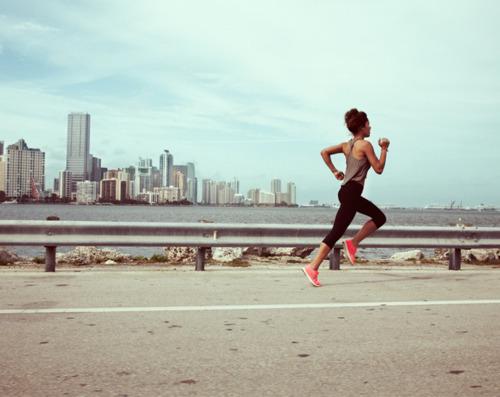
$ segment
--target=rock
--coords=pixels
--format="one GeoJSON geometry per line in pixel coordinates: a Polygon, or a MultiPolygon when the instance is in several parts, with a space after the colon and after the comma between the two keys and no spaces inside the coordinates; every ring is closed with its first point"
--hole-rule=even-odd
{"type": "Polygon", "coordinates": [[[247,255],[270,256],[284,256],[282,255],[291,256],[297,256],[303,258],[307,257],[316,248],[312,247],[257,247],[252,246],[248,247],[243,247],[243,254],[247,255]]]}
{"type": "Polygon", "coordinates": [[[118,263],[113,260],[110,259],[104,262],[105,265],[115,265],[118,263]]]}
{"type": "Polygon", "coordinates": [[[445,248],[435,248],[434,251],[434,258],[438,260],[448,260],[449,258],[449,249],[445,248]]]}
{"type": "Polygon", "coordinates": [[[462,257],[464,261],[469,262],[476,261],[489,263],[487,262],[493,262],[499,258],[500,250],[498,249],[471,249],[469,250],[462,250],[462,257]]]}
{"type": "Polygon", "coordinates": [[[270,249],[269,248],[271,247],[260,247],[250,246],[248,247],[243,247],[243,254],[246,255],[269,256],[270,249]]]}
{"type": "Polygon", "coordinates": [[[276,256],[281,256],[285,255],[287,256],[291,256],[292,254],[293,247],[269,247],[268,250],[269,255],[276,256]]]}
{"type": "Polygon", "coordinates": [[[240,247],[215,247],[212,251],[212,259],[219,261],[226,262],[230,262],[243,256],[243,249],[240,247]]]}
{"type": "Polygon", "coordinates": [[[192,263],[196,261],[197,249],[196,247],[176,247],[170,246],[163,248],[166,258],[166,262],[187,263],[192,263]]]}
{"type": "Polygon", "coordinates": [[[8,265],[20,260],[20,257],[14,252],[4,247],[0,247],[0,265],[8,265]]]}
{"type": "Polygon", "coordinates": [[[314,251],[315,247],[294,247],[293,246],[291,255],[293,256],[297,256],[302,258],[306,258],[307,257],[314,251]]]}
{"type": "Polygon", "coordinates": [[[409,250],[411,251],[398,252],[394,254],[389,258],[392,260],[419,260],[424,258],[424,255],[421,250],[409,250]]]}
{"type": "Polygon", "coordinates": [[[64,263],[68,263],[76,265],[86,265],[100,263],[110,260],[117,262],[122,262],[130,259],[130,255],[121,253],[112,249],[98,249],[92,246],[76,246],[73,250],[66,253],[56,253],[56,261],[64,263]]]}

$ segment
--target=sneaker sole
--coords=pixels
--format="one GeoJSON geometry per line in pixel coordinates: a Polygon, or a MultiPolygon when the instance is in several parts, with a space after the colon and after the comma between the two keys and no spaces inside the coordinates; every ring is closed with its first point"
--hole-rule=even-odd
{"type": "Polygon", "coordinates": [[[301,268],[301,269],[306,276],[313,286],[318,287],[320,286],[320,284],[318,285],[314,283],[312,279],[311,279],[309,275],[304,268],[301,268]]]}
{"type": "Polygon", "coordinates": [[[351,265],[354,265],[355,263],[355,257],[354,259],[352,258],[351,257],[348,249],[347,246],[346,240],[343,241],[344,251],[345,255],[348,260],[350,261],[351,265]]]}

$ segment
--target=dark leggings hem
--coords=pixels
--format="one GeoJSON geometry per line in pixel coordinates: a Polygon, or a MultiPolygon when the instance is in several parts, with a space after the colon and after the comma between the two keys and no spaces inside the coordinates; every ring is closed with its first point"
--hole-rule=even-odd
{"type": "Polygon", "coordinates": [[[322,241],[325,244],[331,249],[342,236],[345,232],[355,216],[356,212],[359,212],[370,217],[379,229],[386,221],[386,216],[374,203],[361,196],[363,185],[355,181],[349,181],[344,185],[342,185],[338,193],[338,197],[341,204],[337,212],[332,228],[322,241]]]}

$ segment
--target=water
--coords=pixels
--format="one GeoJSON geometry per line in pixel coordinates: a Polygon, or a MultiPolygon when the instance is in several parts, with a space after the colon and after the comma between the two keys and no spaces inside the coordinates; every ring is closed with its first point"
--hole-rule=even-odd
{"type": "MultiPolygon", "coordinates": [[[[198,222],[202,219],[219,223],[271,223],[332,224],[336,214],[337,208],[309,207],[296,208],[278,207],[223,207],[201,206],[111,206],[48,204],[12,204],[8,205],[0,205],[0,220],[45,220],[48,215],[56,215],[62,220],[74,220],[150,222],[198,222]]],[[[417,209],[382,209],[387,218],[386,225],[419,226],[455,226],[460,218],[466,225],[500,227],[500,211],[417,209]]],[[[134,255],[150,256],[155,253],[161,253],[161,247],[115,247],[121,251],[134,255]]],[[[398,250],[360,248],[359,255],[368,258],[386,258],[398,250]]],[[[20,255],[33,256],[44,256],[44,247],[9,247],[20,255]]],[[[360,225],[370,218],[357,212],[352,224],[360,225]]],[[[423,249],[424,255],[432,255],[433,249],[423,249]]],[[[59,247],[58,252],[67,251],[73,247],[59,247]]]]}

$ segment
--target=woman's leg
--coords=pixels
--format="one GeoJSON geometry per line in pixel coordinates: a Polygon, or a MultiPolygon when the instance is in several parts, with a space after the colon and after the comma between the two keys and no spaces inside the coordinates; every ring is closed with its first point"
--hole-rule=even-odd
{"type": "Polygon", "coordinates": [[[319,250],[310,265],[314,270],[318,269],[324,259],[328,254],[338,240],[344,233],[355,216],[356,211],[356,207],[352,204],[356,201],[346,201],[342,203],[337,213],[331,230],[325,237],[320,244],[319,250]]]}
{"type": "Polygon", "coordinates": [[[365,238],[383,225],[386,221],[386,217],[384,213],[373,203],[365,198],[360,196],[358,200],[357,207],[357,211],[372,218],[366,222],[363,226],[355,235],[352,239],[354,246],[358,247],[359,243],[365,238]]]}

